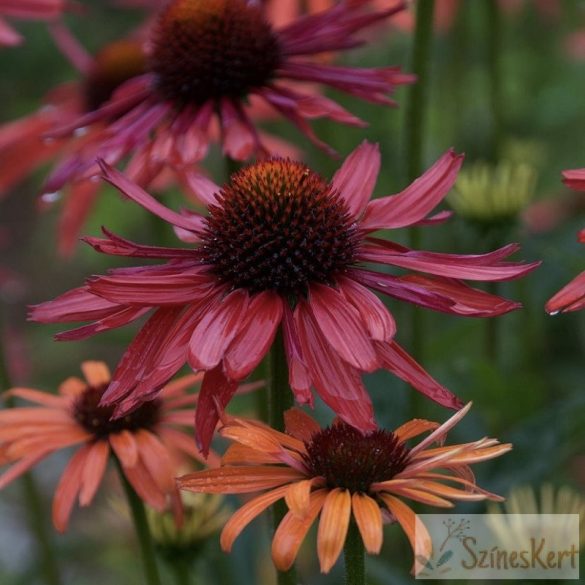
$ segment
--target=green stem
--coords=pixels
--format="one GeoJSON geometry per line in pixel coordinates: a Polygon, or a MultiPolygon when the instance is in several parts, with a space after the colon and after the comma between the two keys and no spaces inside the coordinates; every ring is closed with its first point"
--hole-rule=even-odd
{"type": "Polygon", "coordinates": [[[493,162],[497,162],[501,153],[501,147],[503,131],[502,94],[501,57],[502,23],[498,2],[494,0],[484,0],[484,4],[486,12],[486,25],[488,56],[488,64],[490,84],[489,94],[492,119],[492,128],[490,150],[490,157],[493,162]]]}
{"type": "MultiPolygon", "coordinates": [[[[426,124],[426,110],[429,82],[429,66],[430,62],[433,31],[433,20],[435,0],[424,0],[416,3],[416,21],[411,61],[411,70],[417,77],[417,81],[410,89],[410,98],[407,103],[406,114],[406,145],[408,182],[412,182],[423,173],[423,147],[426,124]]],[[[421,360],[424,349],[424,316],[416,306],[411,309],[411,341],[410,348],[415,358],[421,360]]],[[[422,246],[422,235],[417,227],[409,228],[409,243],[411,248],[418,249],[422,246]]],[[[411,393],[412,406],[411,410],[416,415],[418,398],[416,393],[411,393]]]]}
{"type": "Polygon", "coordinates": [[[143,502],[136,493],[134,489],[127,479],[120,463],[117,458],[115,460],[117,465],[122,485],[126,494],[141,551],[141,553],[146,585],[161,585],[161,582],[156,561],[155,550],[147,519],[143,502]]]}
{"type": "MultiPolygon", "coordinates": [[[[46,585],[60,585],[61,580],[53,549],[51,534],[46,519],[44,502],[33,475],[29,472],[23,475],[20,481],[24,493],[30,530],[34,534],[40,559],[41,571],[46,585]]],[[[0,390],[5,391],[12,387],[10,376],[2,344],[0,338],[0,390]]],[[[14,397],[6,397],[5,406],[12,409],[15,405],[14,397]]],[[[0,326],[0,337],[3,332],[0,326]]]]}
{"type": "Polygon", "coordinates": [[[346,577],[345,582],[346,585],[365,585],[365,552],[362,538],[356,523],[352,521],[350,524],[344,547],[345,569],[345,573],[346,577]]]}
{"type": "MultiPolygon", "coordinates": [[[[270,352],[268,364],[269,377],[268,381],[269,387],[269,422],[271,427],[279,431],[284,431],[284,412],[293,406],[293,396],[288,383],[288,368],[281,331],[275,339],[270,352]]],[[[277,571],[278,585],[296,585],[297,581],[295,567],[285,572],[277,571]]],[[[287,512],[286,503],[279,501],[273,507],[273,521],[275,531],[287,512]]]]}
{"type": "Polygon", "coordinates": [[[173,574],[176,585],[191,585],[191,568],[189,563],[184,561],[176,561],[170,564],[173,574]]]}

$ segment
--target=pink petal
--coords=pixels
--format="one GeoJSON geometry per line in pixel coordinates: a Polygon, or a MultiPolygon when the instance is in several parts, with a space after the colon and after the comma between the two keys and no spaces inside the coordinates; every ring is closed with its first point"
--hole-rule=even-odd
{"type": "Polygon", "coordinates": [[[224,298],[217,301],[208,308],[204,316],[195,328],[189,343],[189,363],[194,370],[209,370],[215,367],[222,359],[228,347],[240,329],[244,320],[249,301],[248,293],[242,289],[237,289],[224,298]]]}
{"type": "Polygon", "coordinates": [[[572,170],[566,170],[562,172],[563,179],[563,183],[568,187],[574,190],[581,191],[585,190],[585,169],[576,169],[572,170]]]}
{"type": "Polygon", "coordinates": [[[395,342],[377,344],[379,354],[383,362],[383,366],[392,372],[401,379],[410,384],[417,390],[432,400],[443,406],[454,409],[460,409],[464,404],[452,393],[433,378],[408,354],[395,342]]]}
{"type": "Polygon", "coordinates": [[[206,372],[201,388],[195,416],[195,434],[197,443],[200,450],[207,457],[210,445],[219,417],[218,409],[223,410],[229,402],[236,391],[238,385],[237,381],[230,380],[224,375],[221,363],[213,370],[206,372]]]}
{"type": "Polygon", "coordinates": [[[100,167],[102,171],[104,179],[115,187],[124,195],[157,216],[171,224],[184,229],[197,232],[202,229],[204,221],[203,217],[194,215],[189,216],[188,218],[173,211],[161,204],[145,191],[137,185],[128,180],[124,175],[103,161],[100,161],[100,167]]]}
{"type": "Polygon", "coordinates": [[[282,319],[283,307],[283,301],[279,295],[270,291],[263,291],[252,298],[247,310],[247,314],[241,326],[238,334],[230,345],[226,353],[224,362],[226,374],[231,379],[240,380],[249,375],[265,356],[273,341],[278,327],[282,319]]]}
{"type": "Polygon", "coordinates": [[[502,258],[509,255],[518,249],[518,244],[511,244],[493,252],[479,255],[465,255],[412,251],[397,253],[374,246],[365,244],[360,248],[359,259],[366,262],[376,262],[429,273],[441,276],[471,280],[502,281],[511,280],[521,277],[538,267],[542,262],[525,263],[501,262],[502,258]]]}
{"type": "Polygon", "coordinates": [[[457,155],[450,149],[427,171],[399,194],[385,197],[371,201],[366,208],[365,214],[360,226],[364,230],[373,231],[379,229],[397,228],[409,226],[421,221],[442,201],[454,184],[463,161],[463,155],[457,155]]]}
{"type": "Polygon", "coordinates": [[[349,424],[365,432],[376,429],[371,401],[363,385],[358,371],[340,359],[336,353],[326,340],[318,326],[307,302],[301,299],[295,308],[294,318],[304,358],[314,385],[322,399],[344,420],[349,424]]]}
{"type": "Polygon", "coordinates": [[[200,173],[195,172],[191,169],[188,169],[181,173],[181,177],[185,184],[197,199],[206,206],[208,206],[216,203],[216,196],[221,189],[218,185],[200,173]]]}
{"type": "Polygon", "coordinates": [[[235,160],[246,160],[252,155],[257,145],[257,140],[255,135],[251,132],[249,127],[242,121],[242,112],[238,111],[230,99],[226,98],[222,98],[221,103],[221,123],[223,139],[223,151],[225,155],[235,160]]]}
{"type": "Polygon", "coordinates": [[[379,341],[388,341],[393,338],[396,332],[396,324],[392,315],[380,299],[366,288],[350,278],[343,277],[338,279],[340,291],[347,299],[358,311],[366,327],[371,339],[379,341]]]}
{"type": "Polygon", "coordinates": [[[339,192],[348,205],[352,217],[356,218],[360,216],[371,197],[379,174],[381,161],[379,148],[377,144],[371,144],[365,141],[349,155],[332,179],[332,187],[339,192]]]}
{"type": "Polygon", "coordinates": [[[327,341],[347,363],[361,371],[374,371],[379,365],[376,353],[358,312],[339,292],[328,286],[314,284],[310,286],[309,297],[309,306],[313,313],[314,319],[327,341]]]}
{"type": "Polygon", "coordinates": [[[81,488],[79,496],[79,502],[81,506],[86,506],[90,504],[94,497],[101,482],[106,469],[110,452],[109,445],[106,440],[99,440],[91,445],[86,455],[81,480],[81,488]]]}
{"type": "Polygon", "coordinates": [[[583,272],[553,296],[546,304],[545,309],[550,314],[555,314],[559,312],[568,312],[578,310],[585,307],[585,272],[583,272]]]}

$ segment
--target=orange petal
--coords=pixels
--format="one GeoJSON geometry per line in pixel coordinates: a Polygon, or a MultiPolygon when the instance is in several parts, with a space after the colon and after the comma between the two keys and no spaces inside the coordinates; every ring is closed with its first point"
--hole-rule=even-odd
{"type": "Polygon", "coordinates": [[[487,448],[476,449],[466,453],[462,453],[452,458],[449,463],[454,465],[475,463],[491,459],[499,456],[509,451],[513,448],[512,444],[503,444],[487,448]]]}
{"type": "Polygon", "coordinates": [[[366,551],[371,554],[379,554],[383,541],[383,526],[381,510],[379,506],[374,499],[364,494],[354,493],[352,496],[352,505],[353,515],[360,532],[366,551]]]}
{"type": "MultiPolygon", "coordinates": [[[[162,398],[166,399],[180,395],[202,381],[204,374],[204,372],[196,374],[190,374],[177,379],[164,386],[161,393],[162,398]]],[[[190,398],[195,398],[195,395],[190,398]]]]}
{"type": "Polygon", "coordinates": [[[248,502],[234,513],[223,528],[220,539],[221,548],[225,552],[230,552],[234,542],[245,527],[267,508],[285,495],[288,486],[282,486],[256,497],[248,502]]]}
{"type": "Polygon", "coordinates": [[[133,434],[127,430],[122,430],[120,433],[114,433],[109,435],[109,441],[116,456],[124,468],[134,467],[138,461],[138,448],[133,434]]]}
{"type": "Polygon", "coordinates": [[[411,456],[413,456],[424,449],[429,445],[436,441],[441,441],[446,436],[447,432],[457,424],[468,412],[472,405],[470,401],[468,404],[458,411],[444,423],[430,434],[411,450],[411,456]]]}
{"type": "MultiPolygon", "coordinates": [[[[438,507],[449,508],[453,507],[453,504],[449,501],[438,496],[418,489],[406,486],[389,486],[384,489],[399,496],[405,497],[419,502],[438,507]]],[[[418,486],[418,483],[414,484],[418,486]]]]}
{"type": "Polygon", "coordinates": [[[288,487],[285,498],[286,504],[292,513],[298,516],[303,517],[307,512],[310,501],[311,488],[318,482],[322,482],[322,478],[316,477],[293,483],[288,487]]]}
{"type": "Polygon", "coordinates": [[[311,499],[307,513],[304,517],[301,518],[289,511],[280,523],[274,535],[272,543],[272,558],[277,569],[281,571],[287,571],[293,565],[299,549],[308,531],[321,510],[325,500],[328,490],[323,489],[315,491],[311,495],[311,499]]]}
{"type": "Polygon", "coordinates": [[[109,383],[111,379],[111,374],[109,368],[104,362],[98,361],[86,361],[81,364],[81,369],[89,385],[93,387],[99,387],[109,383]]]}
{"type": "Polygon", "coordinates": [[[83,381],[77,377],[70,377],[60,384],[58,390],[61,395],[73,398],[77,396],[83,392],[87,387],[87,383],[83,381]]]}
{"type": "Polygon", "coordinates": [[[286,432],[298,439],[304,442],[310,441],[313,435],[321,430],[319,425],[310,415],[298,408],[291,408],[284,413],[284,417],[286,432]]]}
{"type": "Polygon", "coordinates": [[[109,443],[105,440],[97,440],[90,448],[86,456],[81,481],[82,485],[79,497],[79,502],[81,506],[86,506],[90,504],[100,484],[105,472],[110,452],[109,443]]]}
{"type": "Polygon", "coordinates": [[[484,494],[467,490],[466,491],[434,481],[424,480],[420,480],[416,482],[418,488],[438,495],[448,497],[454,499],[468,501],[479,501],[487,498],[484,494]]]}
{"type": "Polygon", "coordinates": [[[295,469],[283,467],[239,466],[237,467],[222,467],[217,469],[205,470],[184,476],[178,479],[178,486],[182,489],[198,492],[232,494],[247,493],[269,489],[298,480],[305,479],[304,475],[295,469]]]}
{"type": "Polygon", "coordinates": [[[51,453],[51,450],[42,449],[31,453],[17,462],[6,470],[0,477],[0,490],[22,475],[51,453]]]}
{"type": "Polygon", "coordinates": [[[200,463],[205,464],[211,467],[219,467],[219,456],[211,450],[207,459],[206,459],[196,445],[191,434],[186,433],[170,427],[162,427],[158,429],[158,434],[168,448],[170,446],[173,451],[182,451],[200,463]]]}
{"type": "Polygon", "coordinates": [[[49,407],[59,409],[65,409],[68,403],[64,399],[63,397],[34,389],[18,387],[12,389],[5,393],[5,396],[15,396],[22,399],[49,407]]]}
{"type": "Polygon", "coordinates": [[[164,511],[166,507],[166,499],[165,495],[154,481],[151,475],[142,462],[139,459],[136,465],[128,468],[124,468],[124,473],[131,485],[142,500],[160,512],[164,511]]]}
{"type": "MultiPolygon", "coordinates": [[[[426,528],[411,509],[407,505],[397,498],[388,494],[380,493],[379,496],[402,527],[408,538],[416,558],[420,557],[428,559],[431,555],[432,547],[432,542],[429,534],[426,528]]],[[[415,565],[415,571],[419,568],[415,565]]]]}
{"type": "Polygon", "coordinates": [[[136,442],[140,458],[158,486],[163,492],[168,493],[172,492],[175,488],[175,470],[169,452],[155,434],[149,431],[142,429],[135,433],[136,442]]]}
{"type": "Polygon", "coordinates": [[[403,442],[411,438],[413,438],[425,432],[435,430],[440,426],[439,423],[422,419],[414,419],[405,423],[392,432],[399,440],[403,442]]]}
{"type": "Polygon", "coordinates": [[[71,512],[77,496],[82,486],[82,475],[90,445],[83,445],[73,456],[69,462],[62,475],[54,495],[52,513],[53,523],[57,531],[64,532],[67,528],[71,512]]]}
{"type": "Polygon", "coordinates": [[[236,443],[229,446],[222,458],[222,465],[256,465],[280,463],[280,460],[276,457],[268,453],[256,451],[256,450],[250,447],[236,443]]]}
{"type": "Polygon", "coordinates": [[[351,513],[351,497],[348,490],[338,488],[334,488],[327,496],[324,503],[319,524],[317,540],[317,548],[318,556],[322,573],[328,573],[337,560],[344,546],[347,534],[351,513]]]}

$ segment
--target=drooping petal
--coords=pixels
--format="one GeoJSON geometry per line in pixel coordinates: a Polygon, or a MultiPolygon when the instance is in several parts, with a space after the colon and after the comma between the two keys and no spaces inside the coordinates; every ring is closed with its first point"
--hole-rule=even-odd
{"type": "Polygon", "coordinates": [[[301,346],[292,311],[288,303],[283,303],[283,318],[282,322],[283,340],[288,366],[289,376],[289,384],[294,394],[296,401],[300,404],[308,404],[312,406],[313,400],[311,389],[311,380],[309,375],[307,366],[302,356],[301,346]]]}
{"type": "Polygon", "coordinates": [[[244,321],[245,315],[249,302],[249,295],[244,289],[237,289],[208,307],[203,317],[194,330],[189,343],[189,363],[194,370],[211,370],[222,360],[229,345],[239,331],[244,321]]]}
{"type": "Polygon", "coordinates": [[[378,297],[369,291],[369,290],[350,278],[343,277],[339,279],[339,287],[341,292],[359,312],[364,323],[371,338],[378,341],[390,341],[394,336],[396,332],[396,324],[391,314],[378,297]]]}
{"type": "Polygon", "coordinates": [[[81,489],[79,495],[79,504],[82,506],[88,506],[93,499],[101,482],[107,466],[110,451],[108,442],[104,440],[98,440],[91,445],[86,455],[81,480],[81,489]]]}
{"type": "Polygon", "coordinates": [[[359,313],[343,296],[340,292],[328,286],[312,284],[310,288],[309,305],[316,323],[326,340],[347,363],[361,371],[372,371],[380,366],[374,346],[369,338],[359,313]]]}
{"type": "Polygon", "coordinates": [[[383,530],[382,515],[378,503],[366,494],[354,493],[352,496],[352,509],[354,517],[362,538],[366,551],[371,554],[378,554],[381,549],[383,541],[383,530]]]}
{"type": "Polygon", "coordinates": [[[364,142],[354,150],[346,159],[331,181],[333,188],[340,194],[347,204],[352,217],[357,218],[361,215],[372,195],[380,169],[381,159],[378,145],[364,142]]]}
{"type": "Polygon", "coordinates": [[[338,488],[334,488],[328,494],[323,505],[320,518],[317,539],[317,549],[321,572],[328,573],[337,560],[344,546],[351,516],[351,496],[348,490],[338,488]]]}
{"type": "Polygon", "coordinates": [[[300,517],[302,517],[306,515],[309,509],[311,492],[313,486],[323,482],[322,478],[314,477],[312,478],[292,483],[288,488],[285,495],[285,500],[288,507],[292,513],[300,517]]]}
{"type": "Polygon", "coordinates": [[[555,314],[559,312],[569,312],[579,310],[585,307],[585,271],[584,271],[552,297],[546,304],[545,309],[550,314],[555,314]]]}
{"type": "Polygon", "coordinates": [[[367,206],[364,217],[359,226],[364,230],[370,231],[410,226],[425,219],[428,214],[442,201],[454,184],[463,161],[463,155],[458,155],[451,149],[421,176],[399,194],[385,197],[371,201],[367,206]]]}
{"type": "Polygon", "coordinates": [[[327,490],[323,489],[312,493],[308,511],[302,518],[290,512],[287,513],[276,530],[272,542],[272,560],[279,571],[286,571],[291,568],[296,558],[299,549],[306,535],[322,508],[327,494],[327,490]]]}
{"type": "Polygon", "coordinates": [[[464,404],[452,393],[433,378],[403,349],[396,342],[384,343],[384,344],[377,342],[378,350],[384,366],[400,378],[412,385],[415,389],[434,401],[443,406],[454,409],[460,409],[464,404]]]}
{"type": "Polygon", "coordinates": [[[283,301],[279,295],[271,291],[263,291],[252,298],[247,308],[247,313],[241,325],[240,331],[230,345],[225,355],[225,367],[226,373],[230,378],[239,380],[247,377],[265,356],[273,341],[282,318],[283,310],[283,301]]]}
{"type": "Polygon", "coordinates": [[[124,468],[124,474],[136,492],[144,502],[151,506],[155,509],[160,512],[164,511],[167,505],[167,499],[165,494],[155,482],[152,476],[142,461],[138,460],[135,466],[124,468]]]}
{"type": "Polygon", "coordinates": [[[228,379],[223,372],[222,363],[215,368],[206,373],[202,383],[195,415],[195,435],[198,446],[204,455],[208,454],[210,445],[219,417],[218,408],[223,410],[237,390],[238,382],[228,379]]]}
{"type": "Polygon", "coordinates": [[[175,473],[170,454],[161,441],[154,433],[145,429],[140,429],[135,434],[135,439],[138,449],[140,459],[161,491],[167,494],[171,494],[175,487],[174,477],[175,473]]]}
{"type": "Polygon", "coordinates": [[[78,494],[82,487],[82,476],[85,466],[87,457],[92,445],[84,445],[75,453],[64,470],[57,487],[54,496],[52,510],[52,517],[55,528],[58,532],[65,532],[67,528],[71,512],[78,494]]]}
{"type": "Polygon", "coordinates": [[[138,447],[134,435],[128,430],[124,429],[118,433],[113,433],[109,435],[109,441],[116,456],[120,461],[124,468],[134,467],[138,461],[138,447]]]}
{"type": "Polygon", "coordinates": [[[284,497],[289,486],[281,486],[257,497],[246,503],[233,514],[223,528],[220,538],[220,543],[221,547],[224,552],[230,552],[234,542],[248,524],[275,502],[284,497]]]}

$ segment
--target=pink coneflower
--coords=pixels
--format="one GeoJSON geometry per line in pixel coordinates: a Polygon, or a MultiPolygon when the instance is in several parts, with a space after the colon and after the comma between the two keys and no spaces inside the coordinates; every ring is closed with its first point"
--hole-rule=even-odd
{"type": "MultiPolygon", "coordinates": [[[[545,308],[548,313],[552,314],[575,311],[585,308],[585,270],[558,292],[547,302],[545,308]]],[[[568,170],[563,172],[563,182],[570,188],[577,191],[585,191],[585,169],[578,169],[574,170],[568,170]]],[[[585,244],[585,228],[578,233],[578,241],[585,244]]]]}
{"type": "MultiPolygon", "coordinates": [[[[311,526],[318,521],[317,550],[321,572],[328,573],[342,552],[350,522],[355,522],[368,554],[379,554],[383,541],[383,519],[391,516],[405,532],[415,553],[430,549],[430,536],[410,506],[409,500],[440,508],[452,508],[456,501],[500,500],[504,499],[481,488],[476,483],[470,465],[498,457],[511,449],[511,445],[486,437],[471,443],[435,447],[469,410],[470,404],[441,425],[422,419],[411,420],[395,430],[376,429],[364,435],[340,421],[324,429],[302,411],[291,409],[285,415],[286,435],[255,421],[228,417],[219,433],[233,442],[223,458],[221,467],[187,475],[179,479],[181,489],[200,493],[245,494],[261,492],[233,514],[221,533],[221,548],[229,553],[234,542],[248,524],[275,502],[284,499],[289,509],[275,532],[272,544],[272,557],[277,569],[284,571],[290,569],[311,526]],[[429,431],[433,431],[412,448],[406,446],[406,441],[429,431]]],[[[420,569],[420,557],[416,558],[415,568],[420,569]]]]}
{"type": "Polygon", "coordinates": [[[166,264],[111,270],[109,275],[89,278],[86,285],[33,308],[30,318],[43,323],[93,321],[89,325],[57,335],[58,340],[77,340],[124,325],[154,311],[127,351],[103,400],[108,404],[117,403],[117,416],[131,411],[186,362],[195,370],[206,371],[196,417],[197,436],[206,450],[217,421],[217,405],[226,406],[239,381],[252,372],[270,348],[278,329],[282,330],[290,374],[290,384],[298,403],[312,403],[311,386],[343,420],[365,432],[375,427],[371,401],[361,381],[361,374],[385,367],[440,404],[457,409],[459,401],[428,374],[393,339],[396,328],[392,315],[370,288],[407,302],[456,315],[491,317],[516,309],[521,305],[470,287],[457,279],[499,281],[521,277],[538,265],[503,262],[520,247],[512,244],[491,253],[471,256],[416,251],[371,235],[374,231],[439,222],[446,214],[428,217],[454,184],[463,157],[448,151],[420,178],[399,194],[370,201],[380,166],[379,148],[365,142],[348,157],[330,183],[301,163],[280,159],[263,160],[236,173],[223,188],[210,183],[199,193],[208,206],[208,217],[187,210],[179,214],[165,207],[117,171],[104,164],[105,178],[125,195],[174,226],[181,239],[197,247],[174,249],[135,244],[106,231],[106,239],[86,238],[97,251],[112,255],[165,259],[166,264]],[[371,264],[397,267],[424,273],[399,276],[373,270],[371,264]]]}
{"type": "Polygon", "coordinates": [[[58,17],[62,12],[66,4],[65,0],[0,0],[0,45],[14,46],[20,44],[23,39],[8,23],[4,17],[29,20],[42,20],[49,21],[58,17]]]}
{"type": "MultiPolygon", "coordinates": [[[[169,501],[177,496],[174,477],[184,456],[201,461],[202,456],[193,443],[190,431],[184,428],[192,425],[192,410],[198,396],[187,391],[200,381],[200,376],[189,375],[171,382],[160,390],[158,398],[144,402],[138,409],[122,418],[111,420],[113,408],[98,405],[110,381],[110,373],[105,363],[88,361],[81,364],[85,379],[70,377],[62,383],[56,395],[29,388],[15,388],[10,391],[11,395],[31,402],[39,406],[4,409],[0,411],[0,464],[13,464],[0,477],[0,490],[56,451],[74,446],[78,447],[64,471],[55,493],[53,504],[53,520],[56,530],[66,531],[71,511],[77,499],[82,507],[90,505],[102,481],[112,454],[120,461],[124,474],[139,496],[148,504],[161,511],[167,507],[169,501]]],[[[214,454],[211,463],[217,462],[214,454]]]]}
{"type": "Polygon", "coordinates": [[[257,97],[294,124],[317,145],[331,152],[330,148],[315,136],[308,121],[317,118],[329,118],[342,123],[359,126],[366,124],[334,101],[304,87],[298,82],[322,84],[377,104],[395,105],[388,96],[397,85],[413,82],[412,76],[402,74],[396,66],[371,69],[337,66],[310,61],[311,56],[346,50],[363,44],[358,35],[361,31],[399,11],[401,6],[383,10],[371,9],[371,0],[343,2],[328,10],[300,18],[281,28],[273,27],[267,19],[263,8],[248,0],[171,0],[160,10],[147,42],[149,55],[146,74],[135,76],[118,89],[109,101],[97,110],[54,132],[54,137],[66,136],[99,123],[106,126],[99,139],[81,153],[74,153],[53,172],[47,183],[48,191],[56,191],[73,178],[98,172],[96,157],[114,165],[130,155],[139,160],[146,174],[163,159],[178,169],[188,167],[205,156],[213,134],[209,129],[216,118],[222,132],[220,138],[224,154],[232,159],[245,160],[255,154],[267,154],[272,151],[259,134],[251,118],[248,101],[257,97]]]}

